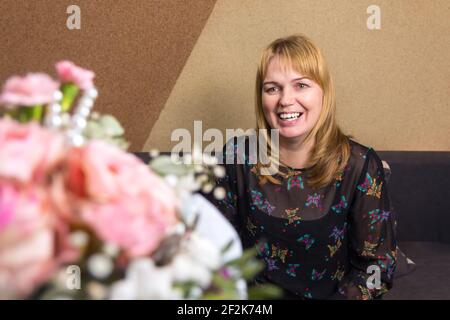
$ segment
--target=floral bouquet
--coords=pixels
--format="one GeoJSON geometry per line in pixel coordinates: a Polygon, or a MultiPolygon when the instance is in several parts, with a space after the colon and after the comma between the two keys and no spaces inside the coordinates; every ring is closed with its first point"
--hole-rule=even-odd
{"type": "Polygon", "coordinates": [[[196,192],[201,188],[210,190],[218,199],[224,196],[224,190],[211,184],[214,178],[223,176],[225,172],[214,157],[209,157],[196,150],[188,158],[202,157],[202,165],[195,165],[185,159],[176,163],[168,156],[159,155],[156,150],[151,152],[152,161],[147,165],[132,154],[126,152],[128,145],[123,136],[124,130],[114,117],[91,112],[98,93],[93,82],[95,74],[68,61],[56,63],[57,81],[46,74],[32,73],[22,77],[16,76],[8,79],[0,96],[0,229],[0,299],[235,299],[276,296],[279,290],[270,286],[247,289],[246,282],[262,269],[261,263],[254,258],[255,252],[251,250],[244,252],[235,231],[211,203],[196,192]]]}

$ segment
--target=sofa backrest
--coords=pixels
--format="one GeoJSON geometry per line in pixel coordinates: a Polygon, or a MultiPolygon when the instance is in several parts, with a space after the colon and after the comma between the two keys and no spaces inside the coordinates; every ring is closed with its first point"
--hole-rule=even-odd
{"type": "MultiPolygon", "coordinates": [[[[378,155],[389,165],[390,169],[388,188],[391,199],[397,215],[397,236],[399,241],[434,241],[450,243],[450,152],[415,152],[393,151],[377,151],[378,155]]],[[[151,159],[148,153],[134,153],[146,163],[151,159]]]]}
{"type": "Polygon", "coordinates": [[[391,173],[388,188],[397,216],[398,223],[397,228],[399,241],[436,241],[450,243],[450,152],[434,152],[378,151],[379,157],[390,165],[391,173]]]}

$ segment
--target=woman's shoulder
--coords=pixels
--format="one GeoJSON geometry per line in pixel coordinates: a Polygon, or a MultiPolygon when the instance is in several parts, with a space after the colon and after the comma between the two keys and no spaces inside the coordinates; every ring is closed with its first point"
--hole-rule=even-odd
{"type": "Polygon", "coordinates": [[[383,167],[382,160],[374,149],[370,146],[365,145],[358,142],[353,139],[349,139],[350,150],[349,165],[352,168],[357,172],[361,172],[369,167],[374,167],[381,168],[383,167]]]}
{"type": "Polygon", "coordinates": [[[350,152],[350,157],[352,157],[356,159],[361,159],[365,160],[368,153],[372,150],[373,150],[372,147],[364,145],[360,143],[353,139],[349,138],[350,152]]]}

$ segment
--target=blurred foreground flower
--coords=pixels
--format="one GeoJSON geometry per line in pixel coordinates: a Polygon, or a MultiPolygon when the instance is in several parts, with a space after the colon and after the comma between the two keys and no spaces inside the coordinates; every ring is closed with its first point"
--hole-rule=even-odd
{"type": "MultiPolygon", "coordinates": [[[[262,269],[261,262],[254,260],[255,252],[242,252],[242,246],[235,230],[215,207],[196,192],[200,190],[213,192],[218,199],[224,196],[224,190],[214,186],[213,181],[224,174],[216,159],[202,155],[198,149],[178,162],[172,157],[163,156],[154,151],[149,166],[125,150],[128,144],[123,137],[124,130],[114,116],[91,113],[97,94],[93,81],[95,74],[68,61],[61,61],[56,66],[59,81],[54,81],[46,74],[30,74],[24,77],[13,77],[8,80],[0,97],[4,118],[0,120],[0,299],[215,299],[219,298],[244,299],[251,296],[246,287],[246,282],[262,269]]],[[[273,288],[267,288],[267,296],[274,296],[273,288]]]]}

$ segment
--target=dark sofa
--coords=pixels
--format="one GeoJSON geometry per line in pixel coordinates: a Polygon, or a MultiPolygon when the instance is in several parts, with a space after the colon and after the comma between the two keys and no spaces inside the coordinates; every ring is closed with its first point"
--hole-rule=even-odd
{"type": "Polygon", "coordinates": [[[400,249],[415,263],[414,270],[406,275],[401,275],[395,280],[393,289],[383,297],[388,300],[403,299],[450,299],[450,152],[407,152],[379,151],[380,157],[389,164],[391,171],[389,182],[389,192],[397,214],[397,235],[400,249]]]}
{"type": "MultiPolygon", "coordinates": [[[[450,299],[450,152],[410,152],[378,151],[380,158],[389,164],[391,173],[389,179],[389,191],[397,216],[397,234],[399,247],[415,264],[406,264],[406,259],[399,257],[400,263],[393,288],[382,298],[386,300],[408,299],[450,299]]],[[[136,153],[143,161],[148,162],[150,158],[147,153],[136,153]]]]}

